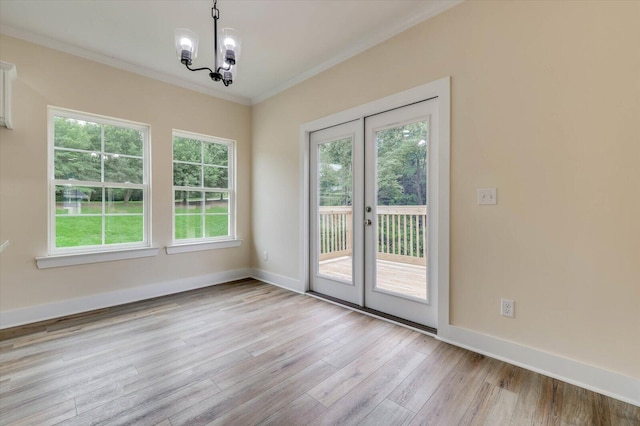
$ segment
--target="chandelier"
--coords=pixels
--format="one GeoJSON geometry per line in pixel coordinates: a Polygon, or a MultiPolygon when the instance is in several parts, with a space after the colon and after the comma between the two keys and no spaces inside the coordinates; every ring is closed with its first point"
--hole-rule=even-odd
{"type": "Polygon", "coordinates": [[[225,86],[229,86],[233,81],[233,72],[237,66],[237,61],[240,55],[240,41],[236,30],[229,28],[222,29],[220,34],[221,44],[218,43],[218,35],[217,22],[219,18],[219,11],[217,7],[217,0],[213,0],[213,7],[210,12],[214,22],[214,69],[208,67],[192,68],[192,61],[196,59],[198,51],[198,36],[193,32],[184,28],[178,28],[175,32],[175,44],[178,57],[181,63],[185,65],[190,71],[201,71],[205,70],[209,71],[209,77],[214,81],[222,81],[225,86]]]}

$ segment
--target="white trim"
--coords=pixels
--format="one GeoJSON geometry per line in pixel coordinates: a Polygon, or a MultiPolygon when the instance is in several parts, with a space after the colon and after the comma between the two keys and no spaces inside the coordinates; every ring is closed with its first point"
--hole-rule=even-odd
{"type": "Polygon", "coordinates": [[[304,294],[305,292],[301,285],[301,282],[293,278],[288,277],[278,274],[255,268],[251,270],[251,278],[270,284],[292,291],[297,293],[304,294]]]}
{"type": "MultiPolygon", "coordinates": [[[[237,143],[235,140],[176,129],[172,129],[172,148],[176,137],[190,139],[198,141],[202,143],[202,148],[204,151],[204,143],[210,143],[226,145],[228,149],[227,167],[227,175],[228,179],[227,188],[205,188],[203,180],[200,187],[193,187],[172,185],[171,189],[172,209],[172,247],[184,245],[212,243],[219,243],[215,239],[224,238],[232,240],[237,240],[237,143]],[[203,192],[219,192],[228,194],[228,235],[217,237],[200,237],[176,240],[175,238],[176,232],[175,192],[180,190],[184,191],[203,192]]],[[[173,160],[172,154],[172,166],[171,170],[172,182],[174,182],[173,174],[175,164],[194,164],[202,167],[202,173],[204,173],[204,167],[214,165],[205,165],[203,156],[200,163],[191,163],[173,160]]],[[[197,213],[193,215],[202,216],[204,233],[205,227],[204,221],[207,215],[205,208],[201,213],[197,213]]],[[[167,254],[178,253],[182,251],[171,251],[167,250],[167,254]]],[[[185,251],[198,251],[196,249],[185,251]]],[[[209,248],[204,248],[201,250],[206,250],[209,248]]]]}
{"type": "Polygon", "coordinates": [[[8,129],[13,129],[13,119],[12,121],[13,113],[13,82],[17,77],[17,73],[15,64],[2,61],[0,61],[0,126],[4,126],[8,129]]]}
{"type": "Polygon", "coordinates": [[[158,255],[160,248],[136,248],[127,250],[109,251],[88,253],[86,252],[75,254],[69,254],[38,257],[36,261],[38,269],[44,269],[60,267],[104,262],[122,260],[126,260],[145,257],[152,257],[158,255]]]}
{"type": "Polygon", "coordinates": [[[236,269],[183,279],[173,280],[105,293],[55,302],[37,306],[0,312],[0,329],[8,328],[75,314],[119,305],[187,291],[250,277],[250,269],[236,269]]]}
{"type": "Polygon", "coordinates": [[[439,134],[438,183],[439,187],[438,196],[438,272],[437,305],[438,316],[437,329],[446,331],[449,324],[449,236],[450,140],[450,77],[445,77],[438,80],[322,118],[300,125],[300,169],[302,184],[300,189],[301,193],[299,252],[303,258],[299,259],[300,281],[303,285],[302,291],[309,290],[309,196],[309,136],[311,132],[366,117],[380,112],[397,108],[436,97],[438,98],[438,124],[439,134]]]}
{"type": "Polygon", "coordinates": [[[113,58],[112,56],[104,55],[76,46],[6,25],[0,26],[0,33],[32,43],[69,54],[89,60],[152,79],[221,99],[244,105],[252,105],[249,98],[234,95],[213,89],[209,86],[194,83],[142,66],[133,64],[113,58]]]}
{"type": "MultiPolygon", "coordinates": [[[[77,254],[88,254],[98,251],[102,252],[112,251],[117,252],[137,248],[151,248],[152,227],[151,220],[152,216],[151,209],[152,203],[151,196],[152,192],[151,177],[151,126],[144,123],[123,119],[48,105],[47,110],[47,143],[48,163],[47,174],[48,196],[48,255],[52,257],[77,254]],[[55,179],[55,117],[91,122],[104,126],[110,126],[136,130],[142,134],[142,156],[131,156],[131,158],[141,158],[143,167],[142,182],[135,184],[105,181],[103,168],[102,168],[100,181],[84,181],[55,179]],[[143,211],[141,215],[143,222],[143,240],[138,242],[117,244],[105,244],[105,224],[102,220],[102,244],[90,246],[56,247],[56,222],[57,218],[56,207],[56,187],[63,185],[83,185],[102,188],[102,211],[99,216],[103,218],[110,215],[105,213],[104,206],[105,198],[104,189],[109,188],[133,188],[140,189],[143,193],[143,211]]],[[[105,153],[104,138],[104,127],[102,131],[100,152],[105,153]]],[[[76,150],[80,152],[90,152],[83,150],[76,150]]]]}
{"type": "Polygon", "coordinates": [[[545,375],[640,407],[640,380],[611,371],[582,363],[578,361],[522,345],[496,337],[455,326],[449,325],[447,337],[442,336],[439,329],[437,338],[442,341],[448,343],[545,375]]]}
{"type": "Polygon", "coordinates": [[[394,26],[383,26],[380,31],[363,38],[360,42],[350,46],[348,49],[307,71],[302,73],[279,85],[258,95],[251,98],[251,105],[255,105],[304,81],[381,43],[420,23],[425,21],[461,3],[464,0],[454,0],[446,2],[441,2],[431,3],[435,6],[414,15],[409,19],[394,26]]]}
{"type": "MultiPolygon", "coordinates": [[[[437,339],[523,368],[579,386],[640,407],[640,380],[563,357],[488,335],[455,326],[448,326],[448,336],[443,336],[438,329],[437,339]]],[[[8,311],[0,311],[0,329],[8,328],[79,313],[201,288],[246,278],[252,278],[299,293],[305,293],[300,290],[302,283],[296,279],[257,269],[237,269],[184,279],[175,280],[133,288],[8,311]]]]}
{"type": "Polygon", "coordinates": [[[204,242],[200,243],[182,244],[177,244],[165,247],[167,255],[200,251],[220,249],[235,247],[239,247],[243,241],[239,239],[233,239],[231,240],[216,241],[204,242]]]}
{"type": "MultiPolygon", "coordinates": [[[[476,352],[568,383],[635,405],[640,407],[640,380],[557,355],[522,345],[492,336],[455,326],[447,326],[449,336],[443,337],[439,329],[436,338],[444,342],[476,352]]],[[[251,273],[252,278],[299,293],[304,293],[298,289],[303,285],[298,280],[269,272],[253,269],[251,273]]],[[[354,309],[357,312],[379,318],[374,315],[354,309]]],[[[336,303],[322,298],[317,298],[330,303],[336,303]]],[[[404,324],[395,323],[401,326],[408,327],[404,324]]],[[[347,305],[339,305],[350,309],[347,305]]],[[[423,330],[415,330],[427,334],[423,330]]]]}
{"type": "Polygon", "coordinates": [[[434,2],[433,6],[413,15],[409,19],[394,26],[384,26],[374,33],[362,38],[360,42],[352,45],[346,50],[309,70],[298,75],[279,85],[250,98],[231,94],[220,90],[212,89],[210,85],[195,83],[146,67],[120,60],[67,43],[27,31],[6,25],[0,26],[0,33],[29,42],[76,56],[149,78],[221,99],[244,105],[255,105],[365,51],[399,34],[404,31],[439,14],[461,3],[464,0],[453,0],[445,2],[434,2]]]}

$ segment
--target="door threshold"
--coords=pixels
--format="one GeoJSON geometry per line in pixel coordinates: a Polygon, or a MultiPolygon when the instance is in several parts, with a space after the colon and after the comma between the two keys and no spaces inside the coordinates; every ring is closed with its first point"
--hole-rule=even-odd
{"type": "Polygon", "coordinates": [[[398,317],[366,307],[362,307],[356,304],[344,301],[337,298],[312,291],[307,291],[306,294],[310,296],[330,302],[353,310],[359,312],[381,319],[398,325],[403,326],[428,335],[437,336],[437,329],[398,317]]]}

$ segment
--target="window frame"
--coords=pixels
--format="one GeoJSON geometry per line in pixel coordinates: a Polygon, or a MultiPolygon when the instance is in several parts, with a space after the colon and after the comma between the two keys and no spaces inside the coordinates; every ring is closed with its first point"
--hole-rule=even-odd
{"type": "MultiPolygon", "coordinates": [[[[63,108],[48,105],[47,112],[47,119],[48,169],[47,174],[48,196],[48,256],[80,255],[87,254],[131,251],[137,249],[151,248],[151,147],[151,129],[150,125],[133,121],[63,108]],[[141,190],[143,194],[142,233],[142,241],[137,242],[78,246],[72,247],[56,247],[56,187],[68,184],[69,179],[55,179],[55,117],[83,121],[140,131],[142,135],[142,183],[121,183],[104,181],[104,172],[102,172],[101,181],[74,181],[74,186],[83,186],[100,187],[105,191],[110,188],[129,188],[141,190]]],[[[104,207],[105,199],[103,191],[102,201],[103,205],[101,215],[103,219],[111,214],[106,213],[104,207]]],[[[104,153],[104,136],[101,141],[101,152],[104,153]]],[[[105,227],[103,223],[101,236],[104,240],[105,227]]]]}
{"type": "MultiPolygon", "coordinates": [[[[237,238],[237,232],[236,228],[237,218],[236,214],[237,190],[236,168],[237,144],[235,140],[176,129],[172,129],[171,143],[172,152],[171,163],[171,190],[172,214],[171,218],[172,224],[172,245],[166,249],[168,254],[239,246],[240,242],[237,238]],[[174,146],[176,137],[197,140],[204,143],[214,143],[228,146],[228,156],[227,160],[228,180],[227,188],[211,188],[188,186],[178,186],[174,184],[174,166],[176,161],[183,164],[189,164],[189,162],[183,162],[174,159],[174,146]],[[228,192],[228,234],[224,236],[176,239],[176,210],[175,195],[176,191],[213,192],[228,192]]],[[[200,165],[204,174],[205,163],[202,155],[200,165]]],[[[205,219],[207,214],[204,208],[201,214],[205,219]]],[[[206,229],[203,223],[203,234],[206,229]]]]}

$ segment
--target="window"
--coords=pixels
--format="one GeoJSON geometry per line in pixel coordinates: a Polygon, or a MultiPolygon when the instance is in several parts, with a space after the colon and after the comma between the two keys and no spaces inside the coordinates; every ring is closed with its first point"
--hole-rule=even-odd
{"type": "Polygon", "coordinates": [[[235,238],[235,185],[234,172],[235,141],[226,140],[203,135],[179,131],[174,131],[173,136],[174,241],[181,243],[229,240],[235,238]]]}
{"type": "Polygon", "coordinates": [[[81,253],[149,247],[149,127],[141,124],[68,110],[49,108],[49,183],[50,191],[49,254],[81,253]]]}

